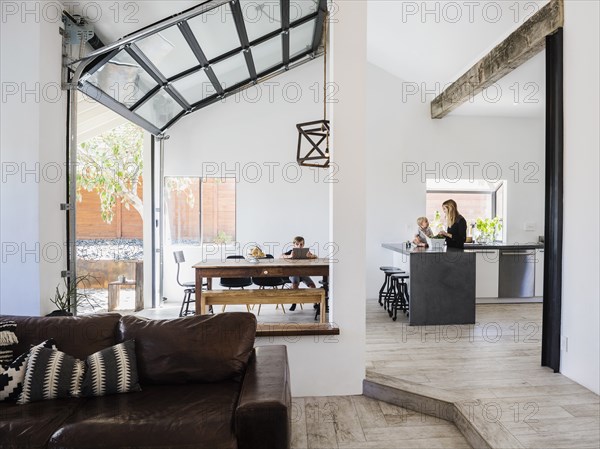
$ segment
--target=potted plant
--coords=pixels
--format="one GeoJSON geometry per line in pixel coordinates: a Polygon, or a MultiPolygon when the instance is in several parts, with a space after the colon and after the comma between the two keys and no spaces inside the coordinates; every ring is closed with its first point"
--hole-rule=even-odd
{"type": "Polygon", "coordinates": [[[496,233],[502,229],[502,222],[497,216],[492,219],[486,218],[488,219],[477,218],[476,223],[476,229],[478,230],[479,234],[477,239],[479,243],[493,243],[496,239],[496,233]]]}
{"type": "Polygon", "coordinates": [[[46,316],[73,316],[72,310],[76,305],[77,307],[86,302],[94,308],[93,300],[91,298],[91,294],[84,289],[90,286],[90,280],[94,279],[91,275],[87,274],[86,275],[78,276],[70,283],[67,278],[63,278],[64,287],[61,288],[60,282],[56,287],[55,296],[49,300],[58,308],[46,316]]]}
{"type": "Polygon", "coordinates": [[[443,249],[443,248],[445,244],[445,236],[438,234],[426,239],[429,247],[432,249],[443,249]]]}

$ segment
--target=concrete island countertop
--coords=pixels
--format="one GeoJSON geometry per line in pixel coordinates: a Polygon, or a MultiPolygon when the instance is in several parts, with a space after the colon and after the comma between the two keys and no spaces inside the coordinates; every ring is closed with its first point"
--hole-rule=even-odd
{"type": "MultiPolygon", "coordinates": [[[[468,251],[485,250],[519,250],[540,249],[544,249],[544,243],[507,244],[501,243],[488,244],[466,243],[464,249],[468,251]]],[[[414,254],[433,253],[437,254],[447,252],[447,248],[435,250],[424,247],[418,247],[411,245],[408,249],[405,242],[403,243],[383,243],[381,247],[407,255],[414,254]]],[[[449,251],[456,251],[458,250],[450,247],[449,251]]]]}

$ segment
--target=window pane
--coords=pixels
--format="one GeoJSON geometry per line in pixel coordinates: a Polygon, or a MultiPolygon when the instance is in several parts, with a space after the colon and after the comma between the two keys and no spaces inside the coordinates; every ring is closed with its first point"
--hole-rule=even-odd
{"type": "Polygon", "coordinates": [[[105,93],[126,106],[130,107],[138,101],[147,93],[156,86],[156,83],[150,75],[142,69],[128,53],[121,51],[107,63],[89,77],[87,81],[100,89],[105,93]]]}
{"type": "Polygon", "coordinates": [[[166,231],[166,239],[172,244],[198,245],[201,243],[200,234],[200,178],[174,177],[165,177],[165,211],[166,215],[165,219],[168,224],[166,231]]]}
{"type": "Polygon", "coordinates": [[[164,76],[168,78],[194,66],[198,65],[198,61],[176,25],[143,39],[136,44],[160,71],[164,76]]]}
{"type": "Polygon", "coordinates": [[[226,179],[216,178],[204,178],[201,186],[202,196],[202,234],[204,243],[229,243],[235,241],[236,230],[235,225],[236,199],[236,187],[235,178],[226,179]]]}
{"type": "Polygon", "coordinates": [[[214,72],[216,76],[223,88],[225,90],[245,80],[249,80],[250,77],[243,52],[241,52],[236,55],[226,59],[212,66],[214,72]]]}
{"type": "Polygon", "coordinates": [[[295,28],[290,29],[290,57],[292,58],[311,49],[315,27],[316,20],[312,20],[295,28]]]}
{"type": "Polygon", "coordinates": [[[162,89],[161,89],[140,107],[135,110],[136,113],[159,128],[163,127],[172,119],[184,109],[167,93],[162,89]]]}
{"type": "Polygon", "coordinates": [[[262,36],[266,35],[273,31],[281,28],[281,6],[279,0],[258,1],[254,0],[241,0],[240,3],[249,40],[251,42],[262,36]]]}
{"type": "MultiPolygon", "coordinates": [[[[468,226],[478,218],[492,218],[492,197],[491,193],[462,193],[446,192],[448,193],[427,192],[426,199],[426,215],[431,222],[435,215],[435,211],[439,211],[443,222],[444,218],[442,207],[442,203],[449,199],[455,200],[457,204],[459,212],[466,219],[468,226]]],[[[415,227],[416,225],[416,217],[415,218],[415,227]]]]}
{"type": "Polygon", "coordinates": [[[255,64],[256,72],[259,74],[277,65],[282,63],[283,59],[282,48],[282,40],[280,36],[276,36],[276,37],[252,48],[252,53],[255,64]]]}
{"type": "Polygon", "coordinates": [[[235,241],[236,186],[235,179],[184,177],[165,177],[165,207],[167,226],[167,241],[173,244],[198,245],[202,243],[229,243],[235,241]]]}
{"type": "Polygon", "coordinates": [[[192,74],[173,83],[173,87],[191,104],[195,103],[213,95],[217,93],[214,87],[203,70],[201,70],[192,74]]]}
{"type": "Polygon", "coordinates": [[[316,12],[317,10],[318,0],[290,0],[290,22],[292,23],[306,16],[316,12]]]}
{"type": "Polygon", "coordinates": [[[189,20],[188,23],[208,60],[211,60],[241,46],[232,13],[228,3],[218,8],[216,8],[189,20]]]}

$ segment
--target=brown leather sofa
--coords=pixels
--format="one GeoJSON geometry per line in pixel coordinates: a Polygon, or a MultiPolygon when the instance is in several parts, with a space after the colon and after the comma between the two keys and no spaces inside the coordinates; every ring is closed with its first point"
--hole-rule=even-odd
{"type": "Polygon", "coordinates": [[[290,447],[291,421],[291,399],[286,346],[253,347],[257,320],[250,313],[227,313],[211,316],[195,316],[171,320],[148,320],[115,314],[104,314],[80,317],[32,317],[0,316],[0,319],[16,320],[19,343],[14,352],[15,356],[48,338],[55,338],[59,350],[81,359],[97,351],[129,339],[135,339],[137,363],[142,391],[94,398],[75,398],[44,401],[22,405],[0,402],[0,448],[203,448],[274,449],[290,447]]]}

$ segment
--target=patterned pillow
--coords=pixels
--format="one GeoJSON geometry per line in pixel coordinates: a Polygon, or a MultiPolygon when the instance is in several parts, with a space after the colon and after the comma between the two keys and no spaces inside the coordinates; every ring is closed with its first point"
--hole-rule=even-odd
{"type": "MultiPolygon", "coordinates": [[[[31,350],[16,358],[0,376],[0,402],[5,401],[16,401],[19,397],[21,393],[26,370],[27,363],[31,350]]],[[[52,338],[34,347],[35,348],[44,347],[42,348],[56,349],[55,342],[52,338]]]]}
{"type": "Polygon", "coordinates": [[[135,344],[134,340],[129,340],[124,342],[97,352],[89,356],[86,361],[86,371],[82,386],[82,396],[102,396],[111,394],[132,392],[141,390],[138,380],[137,362],[135,352],[135,344]]]}
{"type": "Polygon", "coordinates": [[[7,349],[19,342],[15,333],[17,325],[16,321],[8,320],[0,321],[0,373],[10,365],[13,359],[13,349],[7,349]]]}
{"type": "Polygon", "coordinates": [[[84,362],[57,350],[37,347],[31,350],[26,369],[22,392],[17,402],[19,404],[25,404],[42,400],[72,397],[80,397],[81,387],[81,381],[83,377],[85,366],[84,362]]]}

